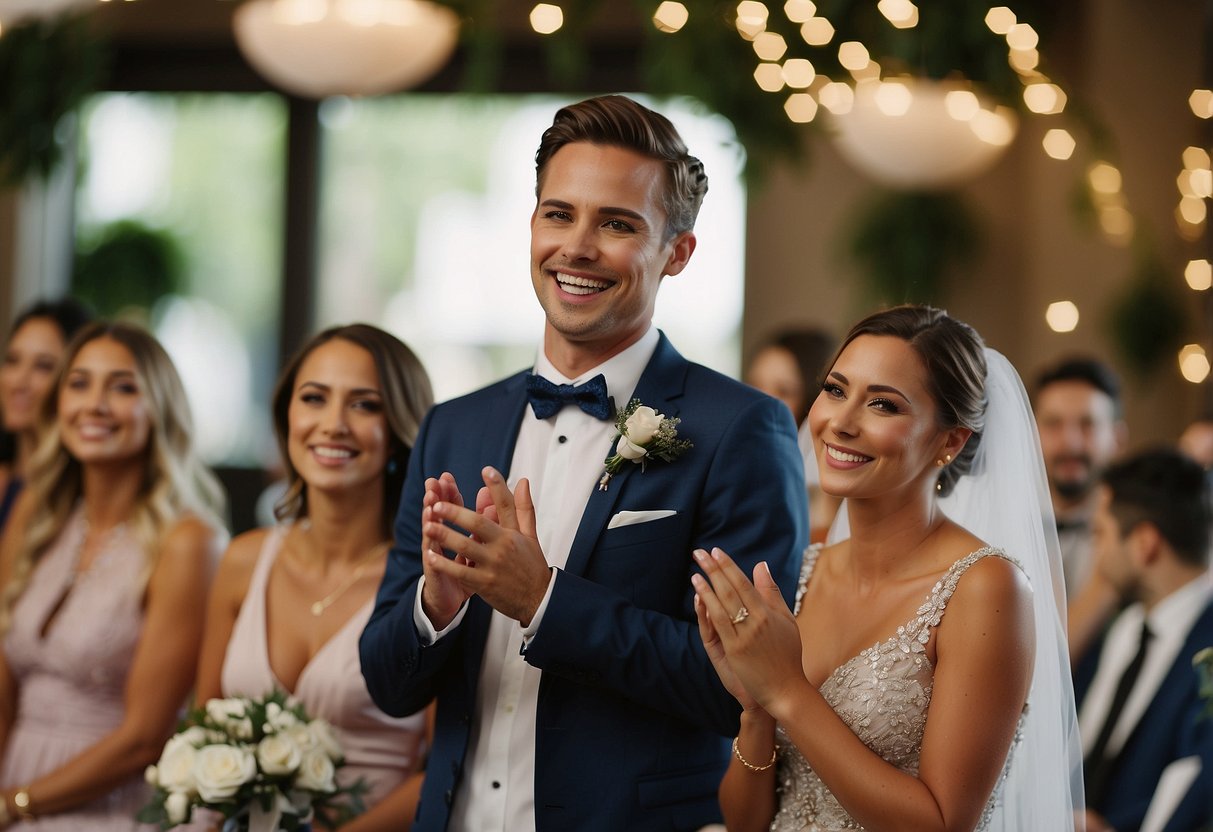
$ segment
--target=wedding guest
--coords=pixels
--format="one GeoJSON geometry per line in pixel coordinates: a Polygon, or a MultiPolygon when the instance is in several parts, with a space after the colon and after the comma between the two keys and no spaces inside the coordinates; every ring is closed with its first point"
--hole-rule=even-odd
{"type": "Polygon", "coordinates": [[[534,374],[523,373],[434,408],[418,434],[395,527],[395,541],[373,615],[361,640],[362,668],[374,699],[389,713],[408,714],[437,697],[435,736],[417,822],[418,830],[691,831],[720,818],[715,789],[727,763],[726,736],[737,730],[738,705],[721,686],[696,636],[690,586],[692,548],[719,539],[769,566],[790,593],[807,536],[803,479],[791,414],[775,400],[683,358],[651,323],[660,285],[685,270],[697,243],[692,229],[708,180],[669,120],[623,96],[601,96],[560,109],[536,154],[537,192],[531,223],[531,282],[546,319],[534,374]],[[693,447],[661,443],[672,454],[605,472],[603,459],[616,448],[637,454],[617,436],[615,411],[636,400],[655,412],[638,411],[634,437],[647,455],[662,416],[680,418],[676,436],[693,447]]]}
{"type": "Polygon", "coordinates": [[[751,357],[743,377],[746,383],[784,402],[799,427],[798,440],[804,461],[807,494],[809,502],[810,534],[812,542],[824,542],[840,501],[822,491],[815,456],[812,449],[812,439],[806,419],[809,408],[820,387],[821,376],[836,347],[836,340],[822,329],[794,329],[778,333],[761,344],[751,357]]]}
{"type": "Polygon", "coordinates": [[[1061,545],[1067,594],[1072,599],[1076,597],[1092,574],[1090,521],[1095,509],[1097,484],[1102,473],[1127,443],[1127,426],[1122,417],[1119,379],[1109,366],[1094,358],[1072,357],[1048,368],[1039,375],[1034,395],[1034,406],[1061,545]]]}
{"type": "Polygon", "coordinates": [[[729,830],[826,831],[849,829],[1013,829],[1025,832],[1071,829],[1075,794],[1067,786],[1074,711],[1059,608],[1049,581],[1057,559],[1055,537],[1050,547],[1045,479],[1025,393],[1008,361],[984,347],[974,330],[937,309],[908,306],[877,313],[856,324],[842,344],[809,415],[825,491],[846,499],[850,536],[835,545],[807,550],[793,615],[763,564],[753,570],[753,584],[723,549],[695,552],[707,576],[693,575],[700,634],[723,682],[745,708],[731,763],[719,796],[729,830]],[[944,506],[955,499],[955,521],[944,506]]]}
{"type": "Polygon", "coordinates": [[[69,340],[90,318],[88,311],[72,298],[64,298],[56,301],[39,301],[22,311],[13,323],[0,368],[0,413],[3,429],[0,433],[0,444],[5,462],[0,463],[0,530],[4,527],[16,498],[24,483],[29,461],[37,436],[37,417],[45,397],[53,386],[60,360],[69,340]]]}
{"type": "Polygon", "coordinates": [[[206,589],[223,536],[219,528],[221,489],[193,452],[191,422],[185,392],[169,357],[149,333],[131,324],[98,322],[84,328],[67,348],[61,371],[43,409],[41,439],[30,460],[28,484],[19,499],[0,546],[1,621],[4,635],[0,675],[0,827],[20,822],[23,829],[112,831],[139,829],[133,818],[147,798],[143,769],[156,760],[192,687],[203,627],[206,589]]]}
{"type": "Polygon", "coordinates": [[[366,324],[330,328],[312,338],[284,368],[273,397],[274,425],[285,466],[288,487],[276,510],[282,524],[247,532],[234,539],[220,566],[210,597],[204,645],[199,666],[197,699],[201,702],[221,696],[261,696],[279,688],[297,697],[310,715],[332,723],[347,759],[337,778],[345,786],[361,778],[370,786],[366,812],[340,827],[345,832],[408,829],[415,813],[422,777],[419,767],[424,755],[425,713],[390,718],[373,704],[359,669],[357,641],[371,612],[391,539],[391,526],[414,439],[432,400],[430,381],[416,356],[394,336],[366,324]]]}
{"type": "MultiPolygon", "coordinates": [[[[1145,451],[1109,468],[1103,476],[1094,517],[1096,569],[1124,596],[1135,600],[1121,613],[1075,673],[1083,745],[1089,832],[1136,832],[1168,768],[1186,758],[1213,760],[1213,725],[1205,715],[1207,704],[1200,696],[1199,677],[1191,659],[1200,650],[1213,644],[1213,587],[1208,572],[1211,521],[1209,483],[1201,466],[1176,450],[1145,451]]],[[[1175,803],[1166,830],[1206,829],[1213,820],[1213,771],[1202,767],[1183,799],[1175,803]]]]}
{"type": "Polygon", "coordinates": [[[1189,423],[1182,432],[1177,443],[1178,449],[1197,462],[1207,471],[1213,470],[1213,419],[1207,418],[1199,418],[1189,423]]]}
{"type": "Polygon", "coordinates": [[[820,377],[835,349],[836,339],[821,329],[791,329],[779,332],[765,340],[755,349],[747,363],[743,377],[746,383],[784,402],[791,412],[797,425],[803,422],[820,386],[820,377]]]}

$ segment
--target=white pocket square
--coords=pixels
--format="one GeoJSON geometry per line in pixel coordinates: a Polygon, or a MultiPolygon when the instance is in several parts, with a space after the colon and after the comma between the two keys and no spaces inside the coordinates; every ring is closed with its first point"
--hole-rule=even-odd
{"type": "Polygon", "coordinates": [[[607,527],[609,529],[649,522],[678,514],[676,510],[648,510],[646,511],[621,511],[614,515],[610,520],[607,527]]]}

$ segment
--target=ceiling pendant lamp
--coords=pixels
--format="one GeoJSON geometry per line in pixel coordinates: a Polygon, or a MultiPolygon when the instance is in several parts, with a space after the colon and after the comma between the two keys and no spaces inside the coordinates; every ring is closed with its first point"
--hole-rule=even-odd
{"type": "Polygon", "coordinates": [[[993,166],[1015,138],[1018,121],[1010,107],[991,105],[983,94],[971,84],[905,77],[860,82],[855,88],[853,104],[847,112],[835,112],[831,120],[834,141],[844,158],[871,178],[890,187],[910,189],[934,189],[952,186],[974,177],[993,166]]]}
{"type": "Polygon", "coordinates": [[[449,58],[457,41],[460,20],[449,7],[424,0],[248,0],[235,11],[233,22],[238,47],[255,70],[276,86],[299,97],[320,98],[336,95],[369,96],[410,88],[433,76],[449,58]]]}

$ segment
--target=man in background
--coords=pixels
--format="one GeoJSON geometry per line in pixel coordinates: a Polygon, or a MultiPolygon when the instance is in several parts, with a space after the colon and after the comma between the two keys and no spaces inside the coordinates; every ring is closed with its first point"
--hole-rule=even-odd
{"type": "Polygon", "coordinates": [[[1096,510],[1092,518],[1096,570],[1130,604],[1115,618],[1102,640],[1075,669],[1075,688],[1083,750],[1089,832],[1136,832],[1150,813],[1152,830],[1191,830],[1208,828],[1213,790],[1213,722],[1206,716],[1193,656],[1213,643],[1213,587],[1207,570],[1211,520],[1209,483],[1201,466],[1174,449],[1142,453],[1108,469],[1096,494],[1096,510]]]}

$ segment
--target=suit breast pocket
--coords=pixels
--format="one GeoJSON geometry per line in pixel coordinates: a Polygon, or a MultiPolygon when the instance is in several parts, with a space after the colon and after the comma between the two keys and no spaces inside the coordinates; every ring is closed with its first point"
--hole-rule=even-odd
{"type": "Polygon", "coordinates": [[[681,514],[676,513],[663,517],[606,529],[603,534],[599,548],[604,550],[630,546],[661,539],[676,534],[681,525],[681,514]]]}

